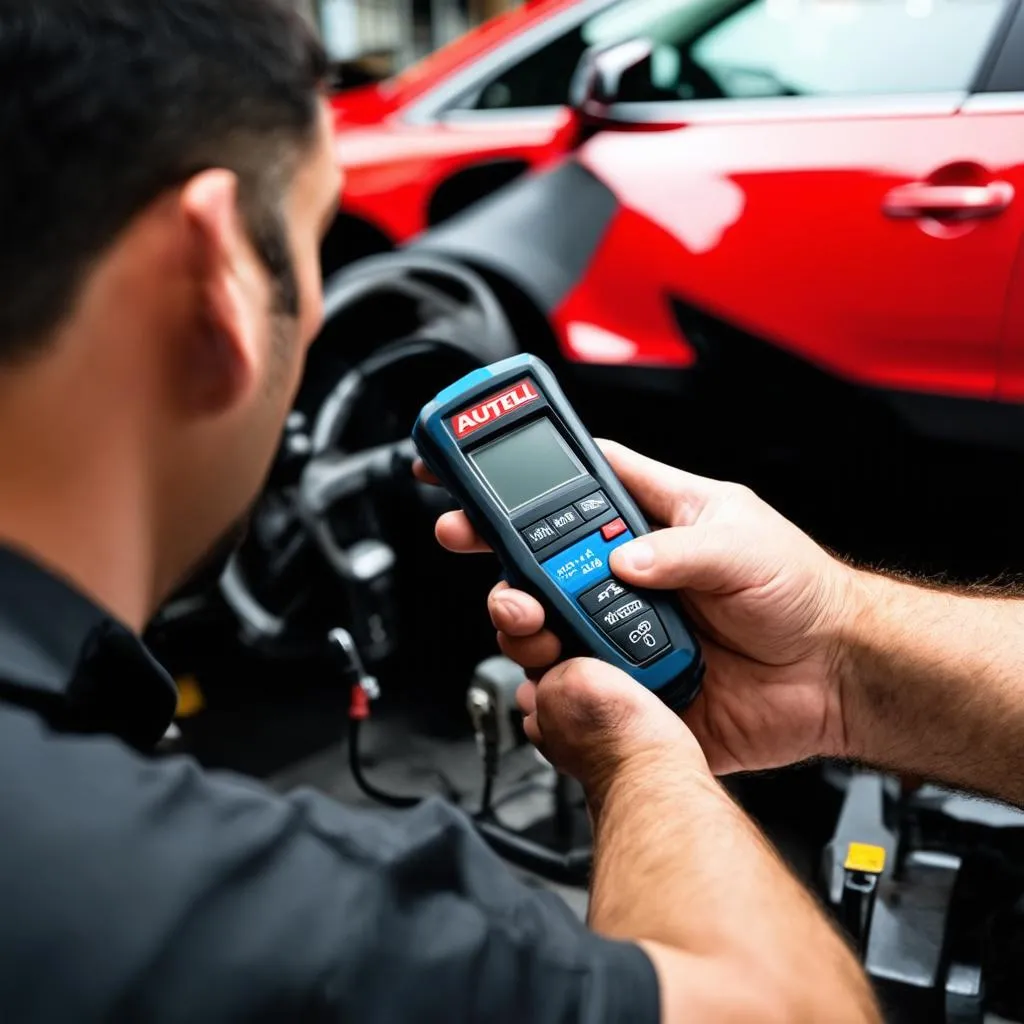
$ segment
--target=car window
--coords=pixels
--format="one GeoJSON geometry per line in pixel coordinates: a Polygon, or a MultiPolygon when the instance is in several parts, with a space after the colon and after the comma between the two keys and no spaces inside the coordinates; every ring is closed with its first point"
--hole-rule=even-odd
{"type": "Polygon", "coordinates": [[[501,109],[564,104],[577,63],[585,50],[643,36],[656,44],[651,62],[624,75],[620,96],[625,102],[673,101],[699,99],[866,95],[959,91],[970,87],[1010,0],[621,0],[498,75],[477,92],[471,105],[479,109],[501,109]]]}
{"type": "Polygon", "coordinates": [[[754,0],[686,46],[681,54],[710,76],[725,96],[767,95],[838,95],[920,93],[969,89],[1003,13],[1006,0],[846,0],[840,3],[754,0]]]}
{"type": "Polygon", "coordinates": [[[564,105],[567,101],[574,72],[588,46],[580,26],[537,50],[503,72],[482,87],[470,105],[476,109],[512,109],[564,105]]]}

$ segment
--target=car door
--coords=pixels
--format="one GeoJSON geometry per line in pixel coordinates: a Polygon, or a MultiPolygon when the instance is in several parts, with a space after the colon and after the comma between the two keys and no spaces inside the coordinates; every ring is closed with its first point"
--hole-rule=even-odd
{"type": "MultiPolygon", "coordinates": [[[[835,4],[796,0],[710,0],[704,5],[666,5],[663,22],[653,27],[654,59],[622,84],[620,112],[634,118],[682,124],[680,131],[599,136],[580,155],[615,190],[631,213],[639,213],[677,243],[675,250],[649,237],[644,251],[665,254],[660,266],[636,269],[638,292],[657,275],[659,303],[666,291],[851,380],[889,389],[989,399],[995,397],[1007,293],[1024,232],[1024,137],[1017,115],[974,93],[1007,36],[1012,0],[847,0],[835,4]]],[[[623,282],[630,280],[635,253],[622,257],[623,282]]]]}

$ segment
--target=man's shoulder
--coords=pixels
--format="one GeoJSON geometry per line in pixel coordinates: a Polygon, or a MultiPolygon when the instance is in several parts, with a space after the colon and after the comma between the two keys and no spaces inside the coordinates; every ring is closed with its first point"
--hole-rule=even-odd
{"type": "Polygon", "coordinates": [[[282,797],[245,780],[206,773],[187,758],[150,761],[113,739],[59,735],[31,715],[0,706],[0,773],[9,781],[0,790],[0,886],[6,902],[0,925],[0,1005],[24,1009],[18,1020],[51,1020],[88,1017],[111,1019],[112,999],[130,1020],[240,1019],[279,1008],[278,1019],[320,1012],[355,1019],[434,1021],[461,1014],[466,1019],[612,1023],[657,1020],[657,986],[649,963],[638,948],[603,942],[541,895],[521,885],[481,843],[466,817],[437,801],[397,815],[349,809],[313,792],[282,797]],[[49,983],[54,962],[62,963],[60,992],[49,983]]]}
{"type": "Polygon", "coordinates": [[[0,869],[4,908],[0,926],[0,1006],[18,1008],[21,1020],[112,1019],[112,1007],[131,992],[139,1002],[124,1019],[187,1019],[155,1009],[157,1001],[172,988],[195,1019],[221,1019],[203,1016],[219,1002],[228,1018],[281,998],[282,993],[306,994],[346,946],[340,931],[329,944],[314,937],[326,917],[325,900],[339,900],[358,886],[352,858],[325,852],[309,817],[325,800],[316,796],[287,798],[249,780],[206,772],[190,758],[149,759],[112,737],[61,734],[29,711],[5,704],[0,706],[0,869]],[[236,956],[259,972],[259,983],[247,986],[234,973],[236,956]],[[186,991],[199,976],[223,986],[220,994],[186,991]]]}
{"type": "Polygon", "coordinates": [[[6,889],[20,870],[52,886],[54,878],[68,878],[82,890],[82,899],[107,887],[124,887],[145,870],[158,879],[166,859],[181,858],[190,837],[203,838],[204,856],[216,853],[211,843],[221,824],[231,817],[248,813],[288,815],[287,803],[268,790],[240,779],[211,777],[189,758],[153,759],[142,756],[116,738],[105,735],[79,735],[59,732],[28,710],[0,704],[0,774],[5,780],[0,793],[0,830],[8,839],[0,845],[0,876],[6,889]],[[130,862],[139,863],[142,857],[147,867],[135,869],[130,862]],[[174,848],[168,848],[168,838],[174,836],[174,848]]]}

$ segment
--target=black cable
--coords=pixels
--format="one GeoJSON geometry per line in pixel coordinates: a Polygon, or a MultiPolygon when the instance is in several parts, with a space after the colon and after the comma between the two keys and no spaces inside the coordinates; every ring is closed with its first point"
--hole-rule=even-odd
{"type": "Polygon", "coordinates": [[[402,809],[407,809],[417,806],[424,798],[393,795],[377,788],[364,776],[359,751],[359,740],[362,721],[350,716],[348,735],[349,763],[353,778],[360,790],[368,797],[387,806],[402,809]]]}
{"type": "Polygon", "coordinates": [[[586,885],[592,866],[592,850],[588,848],[577,848],[565,854],[559,854],[493,821],[477,819],[474,823],[479,834],[498,855],[518,866],[557,882],[572,885],[586,885]]]}
{"type": "MultiPolygon", "coordinates": [[[[488,816],[479,816],[473,820],[474,827],[492,850],[511,863],[557,882],[573,885],[586,885],[592,865],[592,851],[588,848],[579,848],[564,854],[559,854],[501,825],[488,811],[488,816]]],[[[349,761],[354,780],[361,791],[370,798],[389,807],[407,809],[417,806],[423,798],[399,796],[380,790],[369,781],[364,774],[359,753],[360,719],[349,718],[349,761]]]]}
{"type": "MultiPolygon", "coordinates": [[[[498,855],[518,866],[554,881],[572,885],[586,885],[592,865],[592,850],[588,848],[574,849],[565,854],[559,854],[501,825],[493,815],[493,783],[497,772],[498,746],[496,732],[493,740],[485,745],[485,782],[481,815],[471,820],[477,832],[498,855]]],[[[350,769],[358,788],[368,797],[386,806],[402,809],[409,809],[419,805],[423,798],[393,795],[377,788],[364,775],[360,756],[359,743],[362,721],[360,705],[366,700],[358,689],[362,672],[349,635],[343,631],[337,631],[334,649],[341,660],[342,674],[353,686],[353,702],[349,717],[348,741],[350,769]]]]}
{"type": "Polygon", "coordinates": [[[500,751],[500,739],[496,711],[492,705],[489,711],[481,720],[481,735],[483,743],[482,758],[484,778],[480,810],[478,817],[485,820],[493,820],[493,804],[494,788],[499,769],[500,751]]]}
{"type": "Polygon", "coordinates": [[[493,775],[489,774],[485,776],[479,818],[488,819],[493,816],[493,796],[495,780],[493,775]]]}

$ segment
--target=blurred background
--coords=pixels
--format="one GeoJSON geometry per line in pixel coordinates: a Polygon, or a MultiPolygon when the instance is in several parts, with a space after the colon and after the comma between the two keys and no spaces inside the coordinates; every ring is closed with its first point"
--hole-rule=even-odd
{"type": "Polygon", "coordinates": [[[311,21],[319,27],[327,52],[349,83],[383,78],[398,71],[495,15],[518,5],[512,0],[299,0],[311,21]]]}

